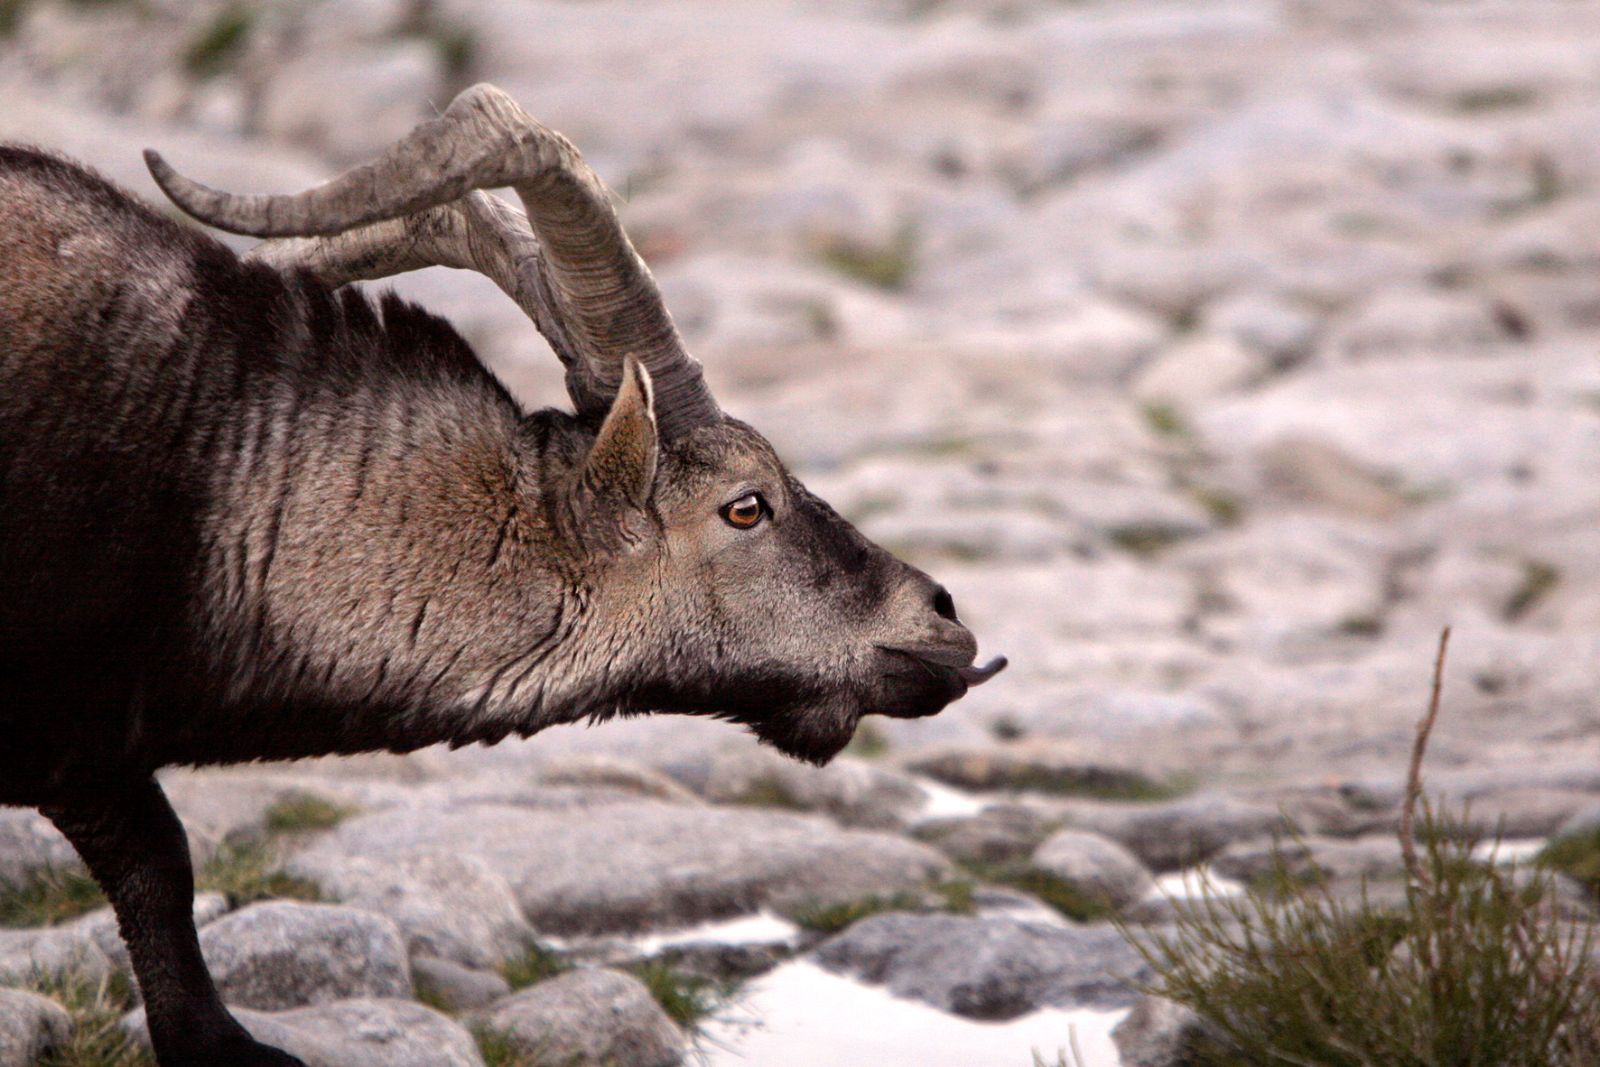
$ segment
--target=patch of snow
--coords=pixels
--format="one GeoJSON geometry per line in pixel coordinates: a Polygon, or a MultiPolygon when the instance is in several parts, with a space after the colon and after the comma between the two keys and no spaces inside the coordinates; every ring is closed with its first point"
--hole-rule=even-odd
{"type": "Polygon", "coordinates": [[[655,955],[666,949],[691,944],[712,943],[726,945],[756,945],[789,943],[797,940],[800,930],[796,925],[767,911],[754,914],[646,936],[635,940],[633,944],[645,955],[655,955]]]}
{"type": "Polygon", "coordinates": [[[933,780],[919,777],[915,781],[927,796],[927,801],[914,822],[920,824],[943,818],[952,818],[976,815],[991,804],[990,798],[960,791],[933,780]]]}
{"type": "Polygon", "coordinates": [[[1547,843],[1542,839],[1509,839],[1497,841],[1489,840],[1480,842],[1474,846],[1472,853],[1473,858],[1481,862],[1491,862],[1496,865],[1503,866],[1514,864],[1522,865],[1532,861],[1547,843]]]}
{"type": "Polygon", "coordinates": [[[1197,899],[1208,893],[1214,897],[1229,897],[1243,894],[1246,888],[1242,882],[1218,875],[1205,864],[1175,872],[1166,873],[1158,876],[1148,898],[1197,899]]]}
{"type": "Polygon", "coordinates": [[[1120,1067],[1120,1060],[1109,1033],[1127,1014],[1126,1010],[1044,1010],[1004,1023],[973,1021],[834,975],[808,962],[797,960],[749,984],[726,1015],[705,1025],[702,1050],[706,1067],[876,1067],[914,1064],[918,1067],[1026,1067],[1035,1051],[1051,1066],[1075,1044],[1082,1057],[1079,1067],[1120,1067]]]}

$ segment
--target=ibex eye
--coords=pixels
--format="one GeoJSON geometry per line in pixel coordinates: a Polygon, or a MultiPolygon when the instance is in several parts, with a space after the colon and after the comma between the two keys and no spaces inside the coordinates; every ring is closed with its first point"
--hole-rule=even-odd
{"type": "Polygon", "coordinates": [[[750,493],[724,506],[722,510],[722,516],[729,525],[741,529],[751,529],[759,524],[768,511],[766,503],[759,493],[750,493]]]}

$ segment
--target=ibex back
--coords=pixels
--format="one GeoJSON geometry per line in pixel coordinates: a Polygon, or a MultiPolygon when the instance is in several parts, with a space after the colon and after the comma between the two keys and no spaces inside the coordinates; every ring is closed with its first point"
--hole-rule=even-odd
{"type": "Polygon", "coordinates": [[[193,880],[183,832],[152,775],[158,768],[497,740],[563,722],[658,711],[712,715],[741,723],[788,754],[821,763],[845,746],[862,714],[931,715],[1004,665],[972,666],[977,645],[942,587],[869,542],[788,474],[764,438],[719,410],[595,177],[571,146],[491,87],[475,87],[373,163],[295,197],[235,197],[190,183],[150,154],[151,172],[183,210],[220,228],[271,238],[242,259],[75,165],[33,150],[0,146],[0,803],[38,806],[72,841],[112,901],[147,1003],[151,1036],[162,1067],[287,1065],[298,1060],[253,1041],[224,1009],[203,966],[190,914],[193,880]],[[430,265],[482,270],[525,309],[564,363],[575,412],[522,411],[448,324],[390,295],[375,301],[346,283],[430,265]],[[528,213],[478,191],[511,185],[528,213]]]}

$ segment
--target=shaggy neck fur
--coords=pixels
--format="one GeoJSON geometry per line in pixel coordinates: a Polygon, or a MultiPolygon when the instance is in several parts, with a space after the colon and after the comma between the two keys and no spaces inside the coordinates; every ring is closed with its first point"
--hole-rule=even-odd
{"type": "Polygon", "coordinates": [[[355,389],[341,388],[339,373],[285,375],[286,380],[319,384],[291,395],[266,378],[257,403],[233,430],[235,448],[253,461],[218,466],[214,508],[204,528],[203,616],[215,626],[196,646],[210,649],[220,713],[259,716],[272,707],[273,737],[254,736],[248,721],[229,724],[251,749],[408,749],[435,742],[491,741],[576,718],[622,699],[631,635],[615,620],[596,638],[593,582],[612,562],[607,536],[574,512],[577,483],[593,432],[554,410],[523,417],[448,326],[390,297],[381,303],[381,321],[360,295],[333,296],[308,285],[298,300],[307,317],[331,316],[329,321],[288,331],[305,342],[283,361],[361,358],[369,369],[355,389]],[[380,377],[369,373],[374,362],[390,369],[380,377]]]}

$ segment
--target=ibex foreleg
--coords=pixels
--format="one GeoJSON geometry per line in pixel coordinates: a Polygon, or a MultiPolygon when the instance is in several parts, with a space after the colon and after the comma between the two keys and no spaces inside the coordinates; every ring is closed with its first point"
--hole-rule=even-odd
{"type": "Polygon", "coordinates": [[[144,997],[152,1042],[162,1067],[304,1067],[302,1061],[255,1041],[226,1011],[204,964],[193,920],[194,879],[184,830],[157,782],[146,780],[111,784],[41,808],[76,848],[112,903],[144,997]]]}

